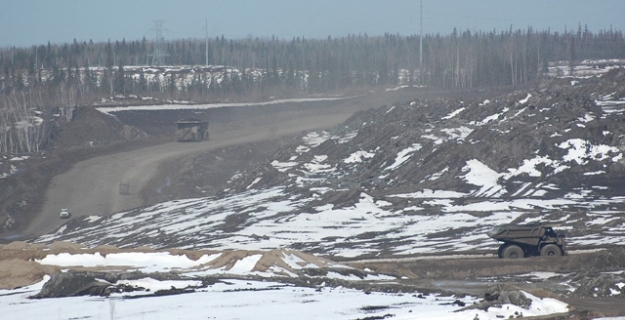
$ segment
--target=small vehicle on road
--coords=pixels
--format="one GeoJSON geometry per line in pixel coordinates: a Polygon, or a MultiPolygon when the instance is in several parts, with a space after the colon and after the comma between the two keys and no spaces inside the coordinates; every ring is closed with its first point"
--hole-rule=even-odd
{"type": "Polygon", "coordinates": [[[60,218],[63,219],[69,219],[71,217],[71,213],[70,212],[67,208],[62,208],[60,212],[60,218]]]}
{"type": "Polygon", "coordinates": [[[505,225],[498,226],[487,232],[488,236],[498,241],[504,242],[498,249],[498,258],[511,259],[533,256],[539,256],[552,257],[565,255],[565,234],[554,231],[552,226],[546,225],[505,225]]]}

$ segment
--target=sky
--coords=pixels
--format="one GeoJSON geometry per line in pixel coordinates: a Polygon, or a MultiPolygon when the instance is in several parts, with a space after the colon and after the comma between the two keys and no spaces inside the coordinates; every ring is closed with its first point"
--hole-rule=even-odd
{"type": "MultiPolygon", "coordinates": [[[[180,0],[176,1],[156,0],[0,0],[0,48],[29,46],[40,44],[80,41],[103,41],[151,39],[155,37],[155,20],[164,20],[163,35],[165,39],[202,38],[206,35],[206,20],[210,37],[223,36],[230,39],[250,37],[291,39],[295,37],[317,38],[336,37],[354,34],[382,35],[386,33],[405,35],[418,34],[420,30],[420,0],[180,0]]],[[[577,30],[578,25],[587,25],[591,31],[614,29],[625,30],[625,0],[619,0],[432,0],[423,0],[423,32],[431,34],[450,34],[454,28],[460,30],[482,31],[524,29],[531,25],[534,29],[556,31],[577,30]]]]}

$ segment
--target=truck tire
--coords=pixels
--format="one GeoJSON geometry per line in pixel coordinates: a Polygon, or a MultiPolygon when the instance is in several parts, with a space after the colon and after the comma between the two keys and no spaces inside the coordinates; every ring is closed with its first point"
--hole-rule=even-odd
{"type": "Polygon", "coordinates": [[[504,259],[503,252],[507,246],[507,244],[502,244],[498,249],[498,258],[503,259],[503,257],[504,259]]]}
{"type": "Polygon", "coordinates": [[[523,258],[524,256],[524,252],[522,248],[516,245],[509,245],[503,250],[502,254],[504,259],[514,259],[523,258]]]}
{"type": "Polygon", "coordinates": [[[549,244],[547,245],[546,245],[541,249],[540,254],[541,256],[550,257],[554,257],[563,255],[561,250],[557,245],[553,244],[549,244]]]}

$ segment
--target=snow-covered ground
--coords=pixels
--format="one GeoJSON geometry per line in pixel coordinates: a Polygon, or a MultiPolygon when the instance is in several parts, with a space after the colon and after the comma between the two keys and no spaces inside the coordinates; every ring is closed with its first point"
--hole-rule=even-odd
{"type": "Polygon", "coordinates": [[[554,77],[589,78],[587,77],[599,76],[615,68],[621,68],[625,64],[625,60],[621,59],[600,59],[598,60],[584,60],[580,62],[576,62],[574,66],[571,67],[568,61],[564,61],[550,62],[548,68],[549,72],[549,76],[554,77]]]}
{"type": "MultiPolygon", "coordinates": [[[[533,301],[531,307],[527,309],[512,305],[505,305],[501,308],[489,308],[488,312],[477,310],[454,312],[461,308],[453,304],[457,299],[469,305],[477,300],[472,297],[459,298],[434,295],[425,295],[418,299],[416,294],[403,294],[371,292],[367,294],[359,290],[344,288],[316,288],[298,287],[278,282],[266,282],[232,279],[187,293],[173,296],[132,298],[132,295],[115,294],[107,298],[99,297],[80,297],[32,300],[27,298],[40,290],[47,279],[37,284],[16,290],[0,290],[0,303],[4,314],[16,319],[207,319],[353,319],[393,314],[393,319],[472,319],[477,316],[481,319],[496,319],[515,315],[534,316],[568,311],[567,305],[554,299],[547,298],[541,299],[525,293],[533,301]]],[[[170,287],[182,288],[193,287],[196,283],[180,281],[175,283],[157,281],[150,278],[136,281],[126,281],[130,285],[137,285],[153,291],[170,287]]]]}
{"type": "Polygon", "coordinates": [[[624,203],[622,197],[592,201],[582,198],[551,199],[527,198],[510,200],[484,199],[473,203],[461,205],[446,192],[427,190],[423,193],[390,195],[386,198],[421,199],[420,203],[397,210],[388,207],[386,199],[374,199],[365,193],[361,194],[360,201],[353,207],[335,208],[330,204],[317,206],[311,213],[295,213],[300,208],[307,206],[326,190],[314,190],[313,197],[305,199],[291,197],[282,187],[266,190],[253,190],[223,199],[205,198],[171,201],[135,211],[116,214],[105,220],[91,217],[91,223],[70,231],[60,230],[56,233],[39,237],[38,242],[65,240],[90,246],[113,244],[124,247],[150,246],[224,250],[228,249],[267,250],[297,246],[310,251],[347,257],[378,253],[390,243],[398,242],[391,252],[399,255],[440,252],[459,252],[479,249],[494,250],[498,244],[485,235],[494,226],[516,221],[520,223],[549,222],[561,224],[561,229],[568,229],[579,223],[595,227],[580,237],[568,237],[570,246],[579,247],[610,244],[625,245],[625,223],[622,212],[608,210],[589,214],[575,219],[560,213],[576,208],[584,210],[624,203]],[[246,225],[234,232],[220,231],[227,216],[242,213],[249,214],[246,225]],[[441,213],[436,215],[422,215],[414,214],[433,206],[440,207],[441,213]],[[462,230],[459,234],[447,235],[440,233],[452,229],[462,230]],[[527,212],[537,208],[555,213],[527,212]],[[607,219],[612,223],[600,224],[607,219]]]}
{"type": "MultiPolygon", "coordinates": [[[[208,275],[196,268],[209,262],[217,256],[205,256],[195,261],[174,254],[136,253],[112,254],[104,257],[98,254],[71,255],[67,254],[51,255],[38,262],[66,267],[81,264],[88,266],[124,266],[143,271],[164,272],[177,267],[180,274],[189,276],[190,280],[158,280],[148,277],[131,280],[121,280],[114,284],[135,287],[136,291],[112,294],[108,297],[87,296],[49,299],[28,299],[38,293],[49,279],[49,275],[37,284],[13,290],[0,290],[0,304],[3,314],[15,319],[251,319],[351,319],[371,317],[387,317],[391,314],[393,319],[474,319],[496,319],[518,315],[531,316],[568,312],[568,307],[565,303],[549,298],[540,299],[526,292],[525,296],[533,301],[528,309],[509,304],[500,308],[490,307],[488,311],[476,310],[460,311],[460,304],[469,306],[478,301],[477,297],[444,296],[436,294],[366,292],[341,286],[326,286],[324,281],[319,285],[303,287],[277,280],[260,281],[256,280],[226,278],[208,285],[190,276],[208,275]],[[187,293],[174,295],[158,296],[158,290],[185,289],[187,293]]],[[[249,275],[254,265],[253,261],[243,258],[226,272],[231,275],[249,275]]],[[[298,259],[286,258],[293,265],[300,265],[298,259]]],[[[348,281],[362,281],[352,278],[348,281]]]]}

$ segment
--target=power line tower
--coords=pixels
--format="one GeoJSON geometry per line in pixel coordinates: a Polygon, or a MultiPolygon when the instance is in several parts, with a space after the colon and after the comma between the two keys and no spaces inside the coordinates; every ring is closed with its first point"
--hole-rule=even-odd
{"type": "Polygon", "coordinates": [[[419,47],[419,79],[421,84],[423,84],[423,31],[423,1],[421,0],[420,3],[420,26],[419,47]]]}
{"type": "Polygon", "coordinates": [[[154,20],[155,28],[153,29],[155,33],[154,46],[154,50],[152,54],[152,61],[151,65],[159,66],[164,64],[164,59],[167,55],[164,50],[164,46],[163,29],[164,20],[154,20]]]}
{"type": "Polygon", "coordinates": [[[209,48],[208,39],[208,24],[207,17],[205,23],[206,23],[205,28],[206,33],[205,44],[205,56],[206,62],[205,60],[205,65],[208,66],[208,52],[209,48]]]}

